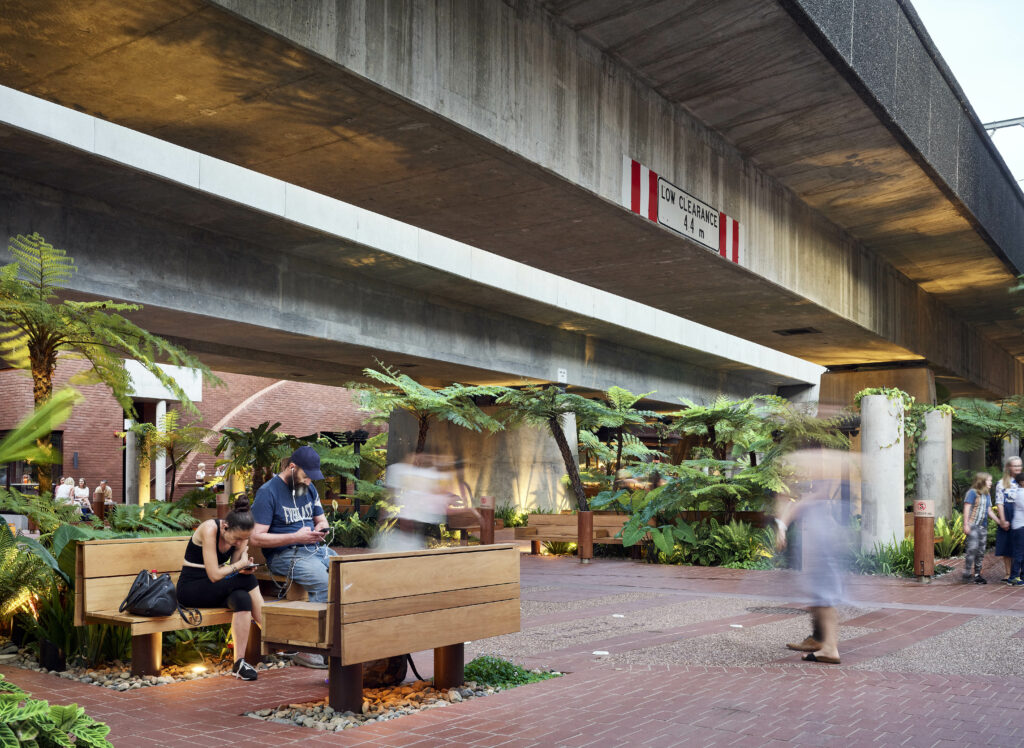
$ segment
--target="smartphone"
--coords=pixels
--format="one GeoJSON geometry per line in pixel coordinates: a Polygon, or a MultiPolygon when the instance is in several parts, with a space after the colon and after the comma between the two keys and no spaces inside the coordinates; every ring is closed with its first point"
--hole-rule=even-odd
{"type": "Polygon", "coordinates": [[[244,569],[249,570],[254,570],[264,566],[264,564],[260,564],[254,563],[244,567],[244,569]]]}

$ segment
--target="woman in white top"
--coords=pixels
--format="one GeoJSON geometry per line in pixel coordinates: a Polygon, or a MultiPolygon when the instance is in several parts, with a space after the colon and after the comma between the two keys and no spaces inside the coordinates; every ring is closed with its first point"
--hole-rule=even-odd
{"type": "Polygon", "coordinates": [[[70,477],[62,480],[55,490],[54,499],[63,503],[73,503],[74,493],[74,479],[70,477]]]}
{"type": "Polygon", "coordinates": [[[74,488],[73,495],[75,501],[81,506],[89,505],[90,493],[84,478],[80,478],[77,487],[74,488]]]}
{"type": "Polygon", "coordinates": [[[1011,578],[1011,569],[1013,557],[1013,544],[1011,524],[1015,515],[1015,507],[1018,489],[1015,479],[1024,470],[1024,463],[1019,456],[1010,456],[1004,463],[1004,470],[1002,478],[996,485],[994,494],[995,510],[997,517],[997,528],[994,555],[1003,557],[1006,575],[1001,581],[1009,585],[1011,578]]]}

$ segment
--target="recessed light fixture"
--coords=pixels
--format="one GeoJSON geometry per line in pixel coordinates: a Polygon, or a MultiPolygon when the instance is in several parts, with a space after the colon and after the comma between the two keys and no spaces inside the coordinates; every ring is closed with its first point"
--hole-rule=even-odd
{"type": "Polygon", "coordinates": [[[772,331],[776,334],[783,336],[789,336],[813,334],[821,334],[821,331],[812,327],[803,327],[799,328],[791,328],[772,331]]]}

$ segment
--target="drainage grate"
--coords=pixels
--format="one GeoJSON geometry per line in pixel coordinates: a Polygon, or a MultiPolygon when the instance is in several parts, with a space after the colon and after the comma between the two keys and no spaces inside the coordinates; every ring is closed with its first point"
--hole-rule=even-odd
{"type": "Polygon", "coordinates": [[[786,607],[751,607],[746,609],[750,613],[769,615],[799,615],[808,614],[805,609],[786,607]]]}

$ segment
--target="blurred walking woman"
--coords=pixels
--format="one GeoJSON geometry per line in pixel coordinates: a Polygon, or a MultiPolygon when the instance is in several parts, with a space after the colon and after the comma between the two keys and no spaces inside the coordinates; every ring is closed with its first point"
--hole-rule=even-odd
{"type": "Polygon", "coordinates": [[[1003,474],[995,489],[994,500],[997,522],[996,541],[994,555],[1003,557],[1006,576],[1000,581],[1009,584],[1011,580],[1011,567],[1014,553],[1012,540],[1011,525],[1015,510],[1016,497],[1019,492],[1015,479],[1022,471],[1022,461],[1020,457],[1012,456],[1005,460],[1003,474]]]}
{"type": "Polygon", "coordinates": [[[231,626],[236,658],[231,672],[242,680],[257,680],[256,668],[243,659],[248,642],[251,620],[261,625],[263,600],[255,577],[252,559],[247,555],[248,541],[254,525],[248,499],[240,498],[224,519],[213,519],[205,521],[196,528],[186,547],[183,564],[177,587],[178,600],[185,607],[226,607],[234,611],[231,626]]]}

